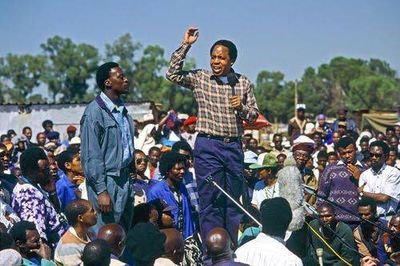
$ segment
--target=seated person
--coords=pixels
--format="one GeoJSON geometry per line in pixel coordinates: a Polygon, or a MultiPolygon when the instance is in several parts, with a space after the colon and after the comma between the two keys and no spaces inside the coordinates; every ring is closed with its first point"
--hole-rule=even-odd
{"type": "Polygon", "coordinates": [[[18,251],[22,256],[23,260],[23,265],[42,266],[55,266],[56,264],[50,260],[51,256],[51,251],[48,245],[41,239],[38,231],[34,223],[26,221],[20,221],[11,228],[10,233],[14,240],[18,251]]]}

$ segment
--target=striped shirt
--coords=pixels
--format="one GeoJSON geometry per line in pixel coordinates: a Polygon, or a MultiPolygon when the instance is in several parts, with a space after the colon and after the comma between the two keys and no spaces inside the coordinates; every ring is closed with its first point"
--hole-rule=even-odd
{"type": "Polygon", "coordinates": [[[185,57],[191,45],[184,44],[173,53],[166,76],[171,81],[181,86],[191,89],[198,105],[198,120],[196,126],[196,130],[200,132],[217,136],[228,137],[238,137],[242,135],[243,131],[243,120],[254,122],[258,115],[258,110],[255,97],[253,91],[253,86],[247,78],[239,74],[236,74],[237,81],[234,87],[235,95],[241,96],[242,108],[236,115],[234,110],[230,103],[229,99],[233,94],[231,86],[216,76],[210,71],[200,69],[188,71],[182,70],[185,57]]]}

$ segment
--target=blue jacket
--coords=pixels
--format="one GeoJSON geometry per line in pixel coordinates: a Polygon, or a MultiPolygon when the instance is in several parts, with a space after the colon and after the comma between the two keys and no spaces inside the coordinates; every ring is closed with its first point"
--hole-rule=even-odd
{"type": "MultiPolygon", "coordinates": [[[[159,198],[165,200],[168,205],[176,208],[171,211],[174,218],[175,227],[178,222],[178,204],[173,194],[169,188],[166,180],[161,180],[163,181],[158,182],[151,187],[150,188],[147,196],[149,201],[159,198]]],[[[184,219],[183,226],[183,235],[184,239],[194,234],[195,228],[195,223],[191,208],[190,201],[187,190],[184,184],[180,182],[179,189],[182,197],[183,215],[183,221],[184,219]]]]}
{"type": "MultiPolygon", "coordinates": [[[[120,176],[121,165],[123,158],[123,152],[121,130],[117,122],[112,114],[107,108],[100,96],[97,96],[86,108],[80,122],[81,130],[81,160],[88,186],[89,185],[98,194],[106,190],[106,184],[105,180],[106,176],[120,176]]],[[[127,109],[124,109],[124,115],[128,118],[132,139],[134,135],[133,119],[127,113],[127,109]]]]}

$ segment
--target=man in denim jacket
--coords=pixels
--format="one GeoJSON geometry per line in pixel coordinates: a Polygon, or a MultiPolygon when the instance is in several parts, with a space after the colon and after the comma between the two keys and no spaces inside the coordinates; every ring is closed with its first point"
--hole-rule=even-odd
{"type": "Polygon", "coordinates": [[[96,81],[102,92],[87,106],[81,119],[81,149],[82,165],[87,181],[88,197],[98,212],[98,217],[97,224],[92,228],[96,234],[102,225],[109,223],[119,223],[125,227],[125,229],[129,229],[132,216],[133,205],[132,190],[130,182],[129,174],[133,160],[134,142],[133,144],[134,130],[132,118],[128,114],[123,102],[120,97],[124,94],[128,92],[129,83],[119,65],[113,62],[108,62],[99,67],[96,74],[96,81]]]}

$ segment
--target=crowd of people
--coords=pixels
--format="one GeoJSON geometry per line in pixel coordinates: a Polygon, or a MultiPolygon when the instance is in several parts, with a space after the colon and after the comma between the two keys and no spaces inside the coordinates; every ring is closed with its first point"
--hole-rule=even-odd
{"type": "Polygon", "coordinates": [[[314,122],[307,118],[305,104],[298,104],[296,116],[289,121],[287,133],[275,133],[270,140],[261,142],[243,129],[243,121],[254,122],[259,113],[250,80],[231,69],[237,57],[236,45],[226,40],[217,41],[210,49],[211,70],[182,70],[184,59],[190,48],[198,40],[198,28],[189,28],[185,33],[182,45],[173,53],[167,75],[169,80],[192,90],[199,107],[197,115],[182,119],[173,109],[143,123],[133,120],[126,111],[121,96],[128,92],[129,82],[118,64],[109,61],[98,68],[96,78],[101,93],[88,105],[80,121],[79,129],[72,125],[67,128],[68,138],[62,141],[51,120],[42,121],[43,132],[37,132],[35,142],[31,127],[25,127],[18,135],[12,128],[0,138],[0,265],[309,265],[398,265],[400,261],[400,169],[399,150],[400,124],[387,127],[386,132],[376,132],[369,127],[359,128],[354,120],[348,118],[346,109],[338,108],[336,122],[328,124],[324,114],[318,114],[314,122]]]}

